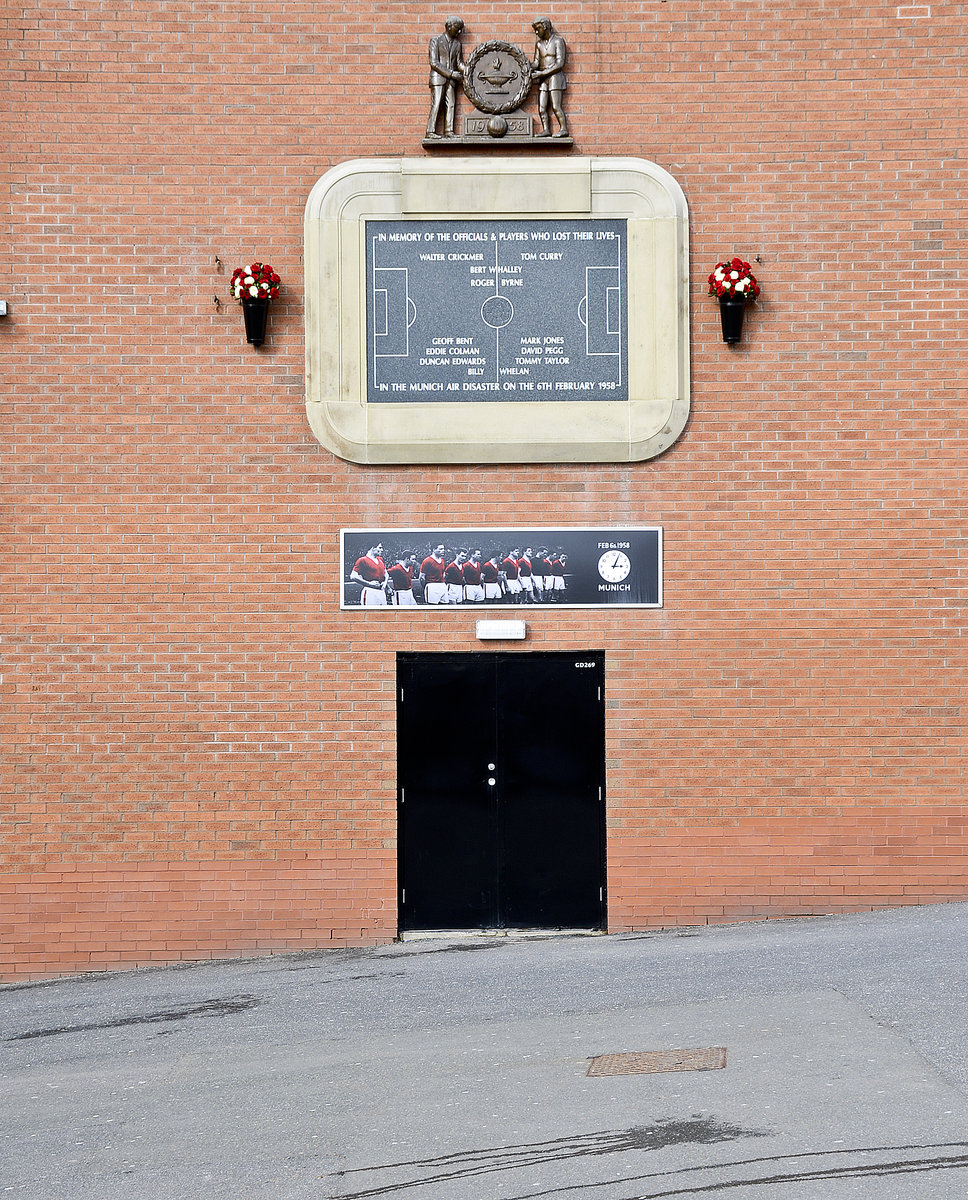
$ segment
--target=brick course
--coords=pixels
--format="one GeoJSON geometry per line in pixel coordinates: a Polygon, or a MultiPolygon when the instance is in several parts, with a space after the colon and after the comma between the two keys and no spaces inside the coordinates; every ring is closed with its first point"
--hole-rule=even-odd
{"type": "MultiPolygon", "coordinates": [[[[964,16],[961,4],[767,4],[762,0],[646,0],[604,20],[599,4],[563,3],[550,13],[569,45],[568,120],[580,154],[649,157],[676,175],[691,206],[692,419],[678,443],[659,459],[635,465],[363,468],[334,458],[313,440],[303,411],[302,211],[312,183],[333,164],[359,156],[418,155],[429,102],[425,46],[443,19],[431,6],[389,2],[374,15],[305,0],[133,1],[122,9],[87,0],[52,7],[32,0],[2,19],[10,46],[4,70],[14,139],[8,162],[10,231],[0,348],[4,361],[5,644],[0,977],[8,979],[203,957],[388,941],[396,935],[395,653],[478,649],[471,616],[420,610],[383,620],[336,609],[339,526],[663,524],[665,605],[662,611],[529,613],[529,649],[606,648],[610,925],[615,931],[965,898],[964,641],[964,362],[966,354],[964,16]],[[736,252],[753,262],[764,291],[738,348],[725,348],[704,279],[718,259],[736,252]],[[268,259],[284,278],[263,349],[248,348],[226,286],[234,265],[268,259]]],[[[531,6],[464,4],[465,51],[492,37],[530,47],[531,6]]]]}

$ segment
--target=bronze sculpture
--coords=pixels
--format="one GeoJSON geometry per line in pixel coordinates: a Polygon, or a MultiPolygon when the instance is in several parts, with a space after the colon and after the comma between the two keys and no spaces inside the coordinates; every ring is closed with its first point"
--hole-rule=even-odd
{"type": "Polygon", "coordinates": [[[462,19],[450,16],[445,23],[445,32],[434,37],[430,42],[429,55],[431,69],[429,83],[432,93],[432,101],[426,136],[432,139],[440,137],[436,130],[442,104],[444,108],[444,137],[454,138],[456,99],[456,84],[463,78],[464,64],[460,39],[464,26],[462,19]]]}
{"type": "Polygon", "coordinates": [[[490,40],[476,47],[465,62],[461,43],[464,21],[452,15],[446,19],[443,33],[434,36],[429,43],[431,106],[423,145],[429,149],[471,147],[502,140],[504,145],[534,144],[536,138],[553,138],[556,149],[572,147],[563,106],[563,94],[568,84],[565,77],[566,43],[547,17],[536,18],[531,25],[536,37],[533,61],[519,48],[503,40],[490,40]],[[542,128],[533,134],[533,117],[522,108],[535,82],[539,85],[538,109],[542,128]],[[475,110],[462,118],[460,132],[456,127],[457,88],[459,84],[475,110]],[[557,119],[558,130],[552,133],[552,115],[557,119]],[[436,131],[443,115],[443,133],[436,131]]]}
{"type": "Polygon", "coordinates": [[[568,133],[562,100],[567,84],[563,69],[565,64],[566,50],[564,39],[555,30],[549,18],[540,18],[531,23],[537,37],[534,59],[534,79],[540,80],[539,97],[539,112],[543,129],[534,136],[539,137],[552,136],[549,106],[560,125],[555,137],[567,137],[568,133]]]}

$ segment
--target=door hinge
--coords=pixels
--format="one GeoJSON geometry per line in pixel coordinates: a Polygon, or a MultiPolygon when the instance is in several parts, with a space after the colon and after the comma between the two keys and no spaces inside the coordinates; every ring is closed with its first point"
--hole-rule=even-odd
{"type": "Polygon", "coordinates": [[[401,892],[401,904],[406,904],[406,889],[404,888],[401,892]]]}
{"type": "Polygon", "coordinates": [[[401,787],[400,796],[400,803],[403,804],[405,803],[405,789],[401,787]]]}
{"type": "Polygon", "coordinates": [[[400,694],[399,698],[401,703],[403,702],[404,698],[404,690],[401,686],[400,690],[400,694]]]}
{"type": "Polygon", "coordinates": [[[601,804],[602,798],[603,800],[602,788],[600,785],[598,788],[598,799],[601,804]]]}
{"type": "Polygon", "coordinates": [[[600,902],[604,902],[604,888],[600,886],[600,902]]]}
{"type": "Polygon", "coordinates": [[[600,703],[602,699],[602,693],[601,686],[599,686],[597,690],[598,690],[598,702],[600,703]]]}

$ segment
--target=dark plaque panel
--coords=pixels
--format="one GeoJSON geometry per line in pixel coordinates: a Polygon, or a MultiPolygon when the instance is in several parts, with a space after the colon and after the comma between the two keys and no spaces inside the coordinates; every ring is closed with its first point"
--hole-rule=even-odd
{"type": "Polygon", "coordinates": [[[490,607],[515,607],[522,618],[536,606],[606,607],[662,607],[662,528],[652,526],[616,528],[534,527],[436,528],[406,529],[391,527],[341,530],[341,608],[459,606],[485,617],[490,607]],[[435,575],[428,558],[439,546],[444,548],[437,559],[445,579],[455,582],[445,593],[423,585],[435,575]],[[365,573],[375,586],[363,587],[359,578],[365,573]],[[401,595],[394,593],[394,576],[400,584],[401,595]],[[405,575],[394,570],[402,564],[405,575]]]}
{"type": "Polygon", "coordinates": [[[435,221],[366,221],[367,402],[628,401],[626,324],[627,318],[626,221],[620,219],[435,221]]]}

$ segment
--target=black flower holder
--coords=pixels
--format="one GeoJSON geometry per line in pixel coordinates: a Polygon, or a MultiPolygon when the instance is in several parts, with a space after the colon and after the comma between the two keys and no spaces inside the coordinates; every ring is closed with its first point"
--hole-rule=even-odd
{"type": "Polygon", "coordinates": [[[265,339],[269,301],[278,297],[281,280],[270,264],[256,262],[234,270],[230,286],[233,296],[240,301],[243,311],[247,343],[260,347],[265,339]]]}
{"type": "Polygon", "coordinates": [[[760,288],[748,262],[736,257],[718,263],[708,278],[709,294],[717,296],[719,300],[723,342],[730,345],[738,343],[741,339],[743,319],[747,304],[753,303],[760,292],[760,288]]]}

